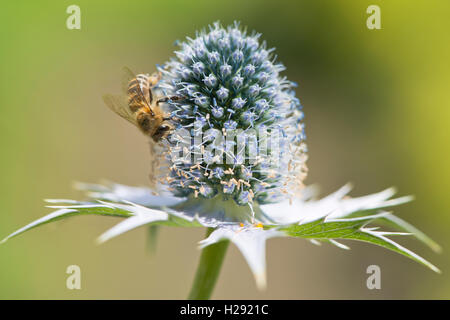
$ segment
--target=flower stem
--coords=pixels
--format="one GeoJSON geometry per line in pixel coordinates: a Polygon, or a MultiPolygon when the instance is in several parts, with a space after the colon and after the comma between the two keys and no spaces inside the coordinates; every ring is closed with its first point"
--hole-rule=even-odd
{"type": "MultiPolygon", "coordinates": [[[[199,263],[191,290],[187,299],[196,300],[204,300],[209,299],[215,286],[229,243],[228,239],[206,247],[202,251],[199,263]]],[[[208,227],[205,238],[209,236],[214,229],[208,227]]]]}
{"type": "Polygon", "coordinates": [[[150,225],[149,227],[148,225],[147,238],[147,249],[149,254],[154,255],[156,252],[158,234],[159,232],[160,226],[156,225],[150,225]]]}

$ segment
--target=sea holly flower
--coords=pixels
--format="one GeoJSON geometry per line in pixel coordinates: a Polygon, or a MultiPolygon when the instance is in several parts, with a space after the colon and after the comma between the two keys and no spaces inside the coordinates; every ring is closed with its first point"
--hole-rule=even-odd
{"type": "Polygon", "coordinates": [[[78,188],[86,192],[86,201],[50,199],[46,200],[56,211],[27,225],[6,237],[3,242],[32,228],[70,216],[89,214],[115,216],[123,220],[99,236],[98,242],[105,242],[123,233],[144,225],[154,228],[161,226],[207,228],[207,237],[199,243],[202,253],[196,277],[189,297],[194,299],[209,298],[219,272],[228,243],[232,241],[242,253],[254,275],[258,288],[266,287],[265,246],[266,240],[276,237],[304,238],[315,244],[326,242],[343,249],[349,248],[340,241],[355,240],[372,243],[397,252],[439,272],[438,268],[418,255],[392,240],[390,236],[411,234],[435,251],[440,251],[439,245],[413,226],[389,212],[389,208],[412,200],[410,196],[391,199],[395,193],[392,188],[370,195],[354,198],[348,197],[351,187],[346,185],[331,195],[318,199],[316,190],[303,184],[307,173],[306,162],[307,156],[302,107],[294,92],[295,85],[279,74],[285,69],[276,59],[273,49],[268,49],[257,33],[249,34],[237,24],[224,28],[217,23],[181,43],[175,57],[160,69],[162,77],[157,89],[168,96],[177,96],[183,99],[169,100],[164,107],[176,129],[161,143],[153,146],[152,188],[126,186],[114,183],[98,184],[77,184],[78,188]],[[389,226],[392,231],[381,231],[378,226],[389,226]]]}

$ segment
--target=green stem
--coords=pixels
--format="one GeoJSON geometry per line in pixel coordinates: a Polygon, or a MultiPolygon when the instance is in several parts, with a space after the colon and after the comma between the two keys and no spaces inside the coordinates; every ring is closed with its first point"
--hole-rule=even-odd
{"type": "Polygon", "coordinates": [[[156,253],[157,245],[157,240],[160,226],[156,225],[150,225],[149,227],[148,225],[147,238],[147,244],[148,254],[149,252],[152,256],[153,255],[156,253]]]}
{"type": "MultiPolygon", "coordinates": [[[[229,243],[228,239],[206,247],[202,251],[199,263],[191,290],[187,299],[196,300],[204,300],[209,299],[215,286],[229,243]]],[[[205,238],[209,236],[214,229],[208,227],[205,238]]]]}

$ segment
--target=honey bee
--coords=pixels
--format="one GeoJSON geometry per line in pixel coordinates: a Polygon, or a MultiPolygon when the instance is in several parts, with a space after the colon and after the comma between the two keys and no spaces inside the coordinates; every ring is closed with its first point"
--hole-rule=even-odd
{"type": "Polygon", "coordinates": [[[172,124],[168,121],[172,119],[165,115],[160,106],[161,103],[171,100],[175,101],[181,99],[181,97],[173,96],[156,97],[152,89],[157,85],[161,78],[161,72],[150,75],[146,74],[140,74],[136,75],[129,69],[125,67],[124,69],[125,77],[124,75],[123,88],[124,94],[121,96],[107,94],[103,96],[103,100],[108,107],[116,113],[136,126],[146,135],[150,137],[157,142],[166,137],[173,129],[172,124]]]}

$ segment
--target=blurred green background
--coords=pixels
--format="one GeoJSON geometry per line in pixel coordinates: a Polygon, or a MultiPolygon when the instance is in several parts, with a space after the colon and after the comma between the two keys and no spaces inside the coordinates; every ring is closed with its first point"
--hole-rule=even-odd
{"type": "MultiPolygon", "coordinates": [[[[147,185],[149,162],[146,139],[134,128],[104,107],[101,94],[119,91],[122,66],[126,65],[139,72],[149,72],[173,55],[174,42],[217,20],[227,25],[236,20],[261,33],[270,46],[276,47],[279,58],[288,68],[285,75],[299,83],[298,94],[305,108],[310,172],[307,182],[320,184],[325,195],[349,181],[355,184],[354,196],[375,192],[390,186],[398,187],[400,195],[414,194],[417,201],[394,209],[399,216],[418,226],[441,244],[444,250],[440,256],[409,238],[400,240],[444,270],[442,275],[435,274],[424,267],[399,255],[367,244],[350,242],[351,252],[326,245],[318,247],[299,239],[275,239],[268,242],[268,290],[258,293],[248,267],[235,247],[230,248],[213,298],[286,299],[340,298],[347,299],[407,299],[450,298],[449,218],[450,204],[450,104],[449,99],[450,77],[450,3],[446,1],[234,1],[4,1],[1,6],[0,139],[0,238],[51,210],[43,207],[43,198],[80,198],[81,194],[71,189],[74,181],[96,182],[105,179],[132,185],[147,185]],[[366,267],[372,264],[380,265],[382,274],[382,290],[366,289],[366,267]],[[68,30],[66,9],[71,3],[81,6],[82,30],[68,30]],[[382,30],[368,30],[366,9],[371,3],[381,6],[382,30]]],[[[7,299],[117,299],[183,299],[188,293],[199,255],[196,244],[203,236],[203,230],[166,228],[161,231],[156,255],[152,257],[146,252],[146,229],[140,228],[99,247],[93,243],[97,236],[118,221],[113,218],[79,217],[33,230],[0,247],[0,298],[7,299]],[[72,264],[80,265],[82,273],[82,290],[66,290],[66,267],[72,264]]]]}

